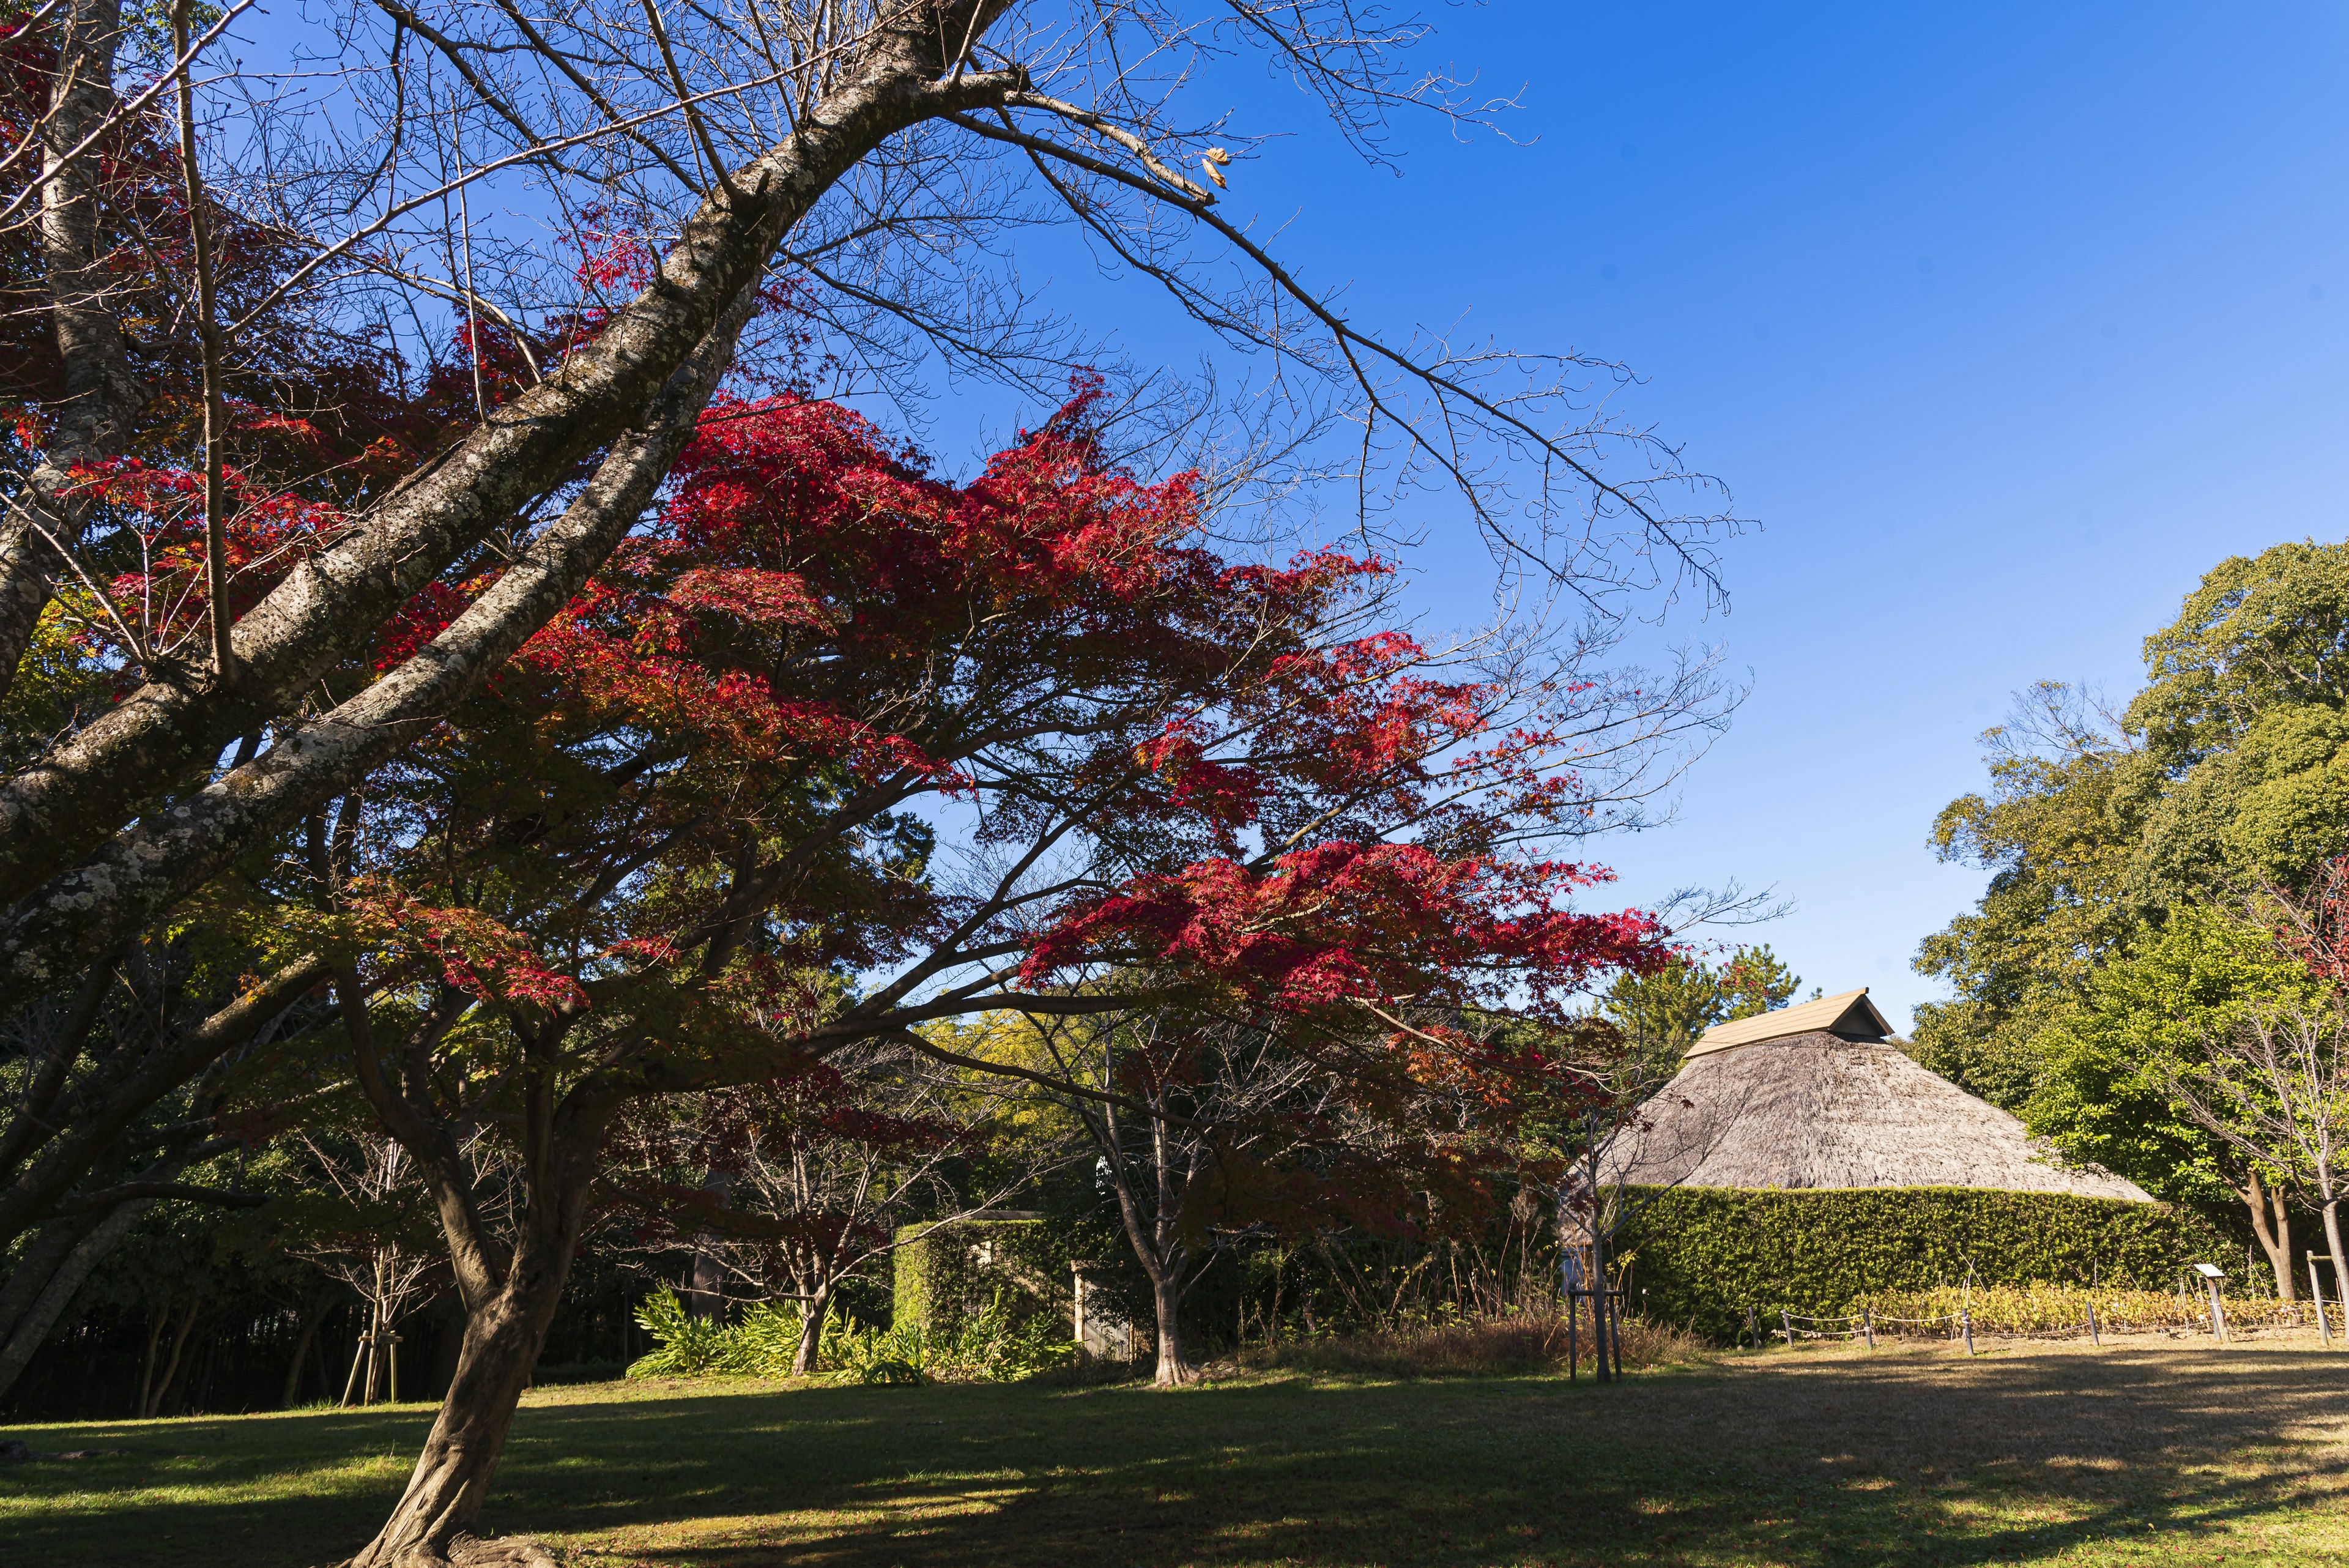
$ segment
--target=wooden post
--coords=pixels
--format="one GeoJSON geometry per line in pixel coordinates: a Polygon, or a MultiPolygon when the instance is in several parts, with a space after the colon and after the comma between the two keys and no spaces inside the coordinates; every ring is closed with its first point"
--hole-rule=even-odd
{"type": "MultiPolygon", "coordinates": [[[[2308,1268],[2311,1289],[2322,1343],[2329,1346],[2332,1339],[2315,1254],[2310,1253],[2308,1260],[2308,1268]]],[[[2349,1332],[2349,1320],[2344,1320],[2344,1332],[2349,1332]]]]}
{"type": "Polygon", "coordinates": [[[2217,1277],[2206,1278],[2206,1282],[2210,1305],[2214,1339],[2222,1344],[2230,1342],[2217,1277]]]}
{"type": "Polygon", "coordinates": [[[1750,1346],[1757,1351],[1761,1348],[1763,1335],[1754,1309],[1750,1303],[1744,1309],[1745,1324],[1748,1331],[1750,1346]]]}
{"type": "Polygon", "coordinates": [[[1795,1333],[1791,1326],[1791,1321],[1787,1311],[1781,1309],[1782,1328],[1790,1351],[1795,1348],[1795,1333]]]}
{"type": "Polygon", "coordinates": [[[1961,1306],[1960,1316],[1960,1322],[1963,1338],[1969,1356],[1976,1354],[1971,1325],[1970,1309],[1961,1306]]]}
{"type": "Polygon", "coordinates": [[[1871,1350],[1877,1347],[1872,1324],[1872,1309],[1864,1305],[1861,1316],[1861,1325],[1867,1345],[1871,1350]]]}
{"type": "Polygon", "coordinates": [[[2098,1324],[2092,1297],[2087,1304],[2087,1324],[2091,1336],[2093,1345],[2100,1346],[2101,1342],[2098,1324]]]}
{"type": "Polygon", "coordinates": [[[1612,1347],[1615,1377],[1619,1380],[1623,1374],[1622,1344],[1620,1308],[1621,1292],[1609,1292],[1609,1339],[1612,1347]]]}
{"type": "Polygon", "coordinates": [[[1580,1293],[1570,1286],[1566,1293],[1568,1312],[1569,1379],[1578,1378],[1578,1298],[1580,1293]]]}

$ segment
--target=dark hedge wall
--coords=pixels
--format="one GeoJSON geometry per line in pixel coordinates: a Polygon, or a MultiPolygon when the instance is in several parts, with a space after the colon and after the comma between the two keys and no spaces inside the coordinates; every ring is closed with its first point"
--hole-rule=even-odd
{"type": "Polygon", "coordinates": [[[2191,1261],[2226,1261],[2235,1250],[2207,1220],[2165,1205],[1960,1188],[1778,1190],[1682,1188],[1627,1193],[1635,1210],[1614,1241],[1615,1261],[1628,1267],[1629,1304],[1650,1318],[1725,1338],[1738,1331],[1745,1308],[1829,1314],[1849,1312],[1880,1293],[1965,1282],[1995,1285],[2050,1282],[2167,1289],[2191,1261]]]}

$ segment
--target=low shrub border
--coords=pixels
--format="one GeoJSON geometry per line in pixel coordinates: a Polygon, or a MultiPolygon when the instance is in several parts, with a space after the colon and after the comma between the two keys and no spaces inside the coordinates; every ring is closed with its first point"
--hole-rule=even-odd
{"type": "Polygon", "coordinates": [[[1631,1308],[1652,1319],[1725,1340],[1741,1331],[1748,1307],[1761,1313],[1844,1314],[1885,1295],[1959,1285],[2102,1284],[2124,1289],[2167,1290],[2189,1263],[2230,1257],[2232,1248],[2207,1220],[2168,1206],[2050,1194],[1953,1188],[1797,1190],[1680,1188],[1628,1191],[1634,1211],[1613,1243],[1631,1308]]]}

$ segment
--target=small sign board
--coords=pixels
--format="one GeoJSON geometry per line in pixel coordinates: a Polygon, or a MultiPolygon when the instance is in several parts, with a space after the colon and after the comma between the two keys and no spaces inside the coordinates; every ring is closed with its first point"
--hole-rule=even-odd
{"type": "Polygon", "coordinates": [[[2191,1266],[2204,1277],[2210,1280],[2220,1280],[2227,1277],[2223,1270],[2217,1265],[2207,1262],[2198,1262],[2191,1266]]]}

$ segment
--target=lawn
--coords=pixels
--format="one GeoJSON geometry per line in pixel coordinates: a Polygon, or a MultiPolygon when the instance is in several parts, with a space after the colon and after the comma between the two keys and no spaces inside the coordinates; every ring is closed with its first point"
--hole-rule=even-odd
{"type": "MultiPolygon", "coordinates": [[[[557,1541],[583,1566],[886,1568],[893,1564],[1674,1564],[2297,1563],[2349,1558],[2349,1355],[2158,1343],[2129,1347],[1999,1350],[1971,1360],[1942,1348],[1783,1352],[1642,1375],[1613,1388],[1529,1377],[1403,1382],[1323,1377],[1252,1378],[1169,1395],[1133,1386],[780,1387],[719,1384],[609,1385],[535,1392],[519,1419],[488,1523],[557,1541]]],[[[275,1568],[327,1563],[357,1545],[398,1492],[430,1412],[407,1407],[12,1429],[39,1449],[124,1446],[129,1455],[0,1469],[0,1563],[114,1563],[275,1568]]]]}

